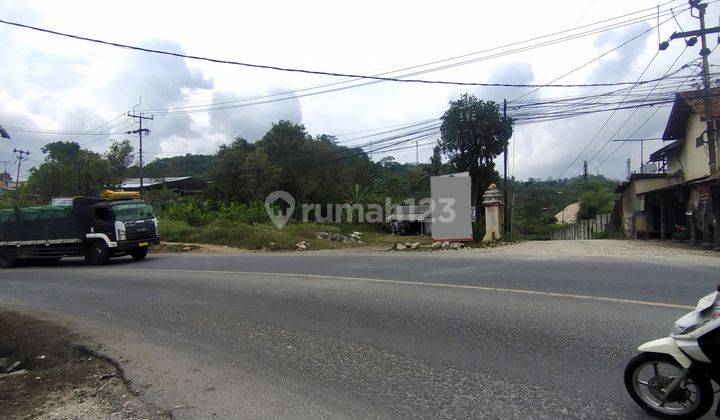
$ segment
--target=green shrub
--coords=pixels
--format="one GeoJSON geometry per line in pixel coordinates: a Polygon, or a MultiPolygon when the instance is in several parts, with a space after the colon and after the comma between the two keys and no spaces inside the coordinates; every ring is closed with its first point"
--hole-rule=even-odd
{"type": "Polygon", "coordinates": [[[162,219],[159,223],[159,234],[163,240],[171,242],[193,242],[192,237],[197,236],[198,228],[192,227],[185,222],[167,219],[162,219]]]}
{"type": "Polygon", "coordinates": [[[263,203],[259,202],[243,203],[232,203],[228,206],[223,206],[215,200],[205,200],[189,197],[175,197],[177,198],[169,202],[165,201],[160,204],[161,210],[158,212],[162,218],[186,222],[188,224],[192,226],[205,226],[209,223],[215,221],[228,221],[236,223],[242,223],[251,225],[255,224],[268,223],[269,219],[263,203]]]}
{"type": "MultiPolygon", "coordinates": [[[[238,223],[226,220],[213,220],[202,226],[192,226],[184,221],[168,219],[162,219],[159,223],[159,232],[162,240],[169,242],[188,242],[214,244],[249,249],[294,250],[299,242],[306,241],[311,244],[311,249],[315,249],[349,247],[363,245],[354,242],[346,243],[339,241],[331,241],[317,238],[317,232],[344,233],[342,226],[328,224],[306,223],[289,223],[281,230],[270,224],[257,224],[238,223]]],[[[431,243],[431,238],[427,236],[406,236],[400,237],[379,231],[374,231],[377,227],[369,225],[347,225],[362,233],[362,240],[364,244],[387,245],[398,242],[412,242],[431,243]]]]}
{"type": "Polygon", "coordinates": [[[625,239],[625,236],[623,232],[616,230],[607,229],[604,231],[599,232],[595,232],[591,235],[593,239],[625,239]]]}

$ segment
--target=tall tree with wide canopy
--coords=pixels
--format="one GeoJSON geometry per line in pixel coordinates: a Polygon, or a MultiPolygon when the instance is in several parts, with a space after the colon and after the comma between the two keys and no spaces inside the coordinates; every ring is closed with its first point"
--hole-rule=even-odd
{"type": "Polygon", "coordinates": [[[450,102],[450,107],[442,117],[440,146],[442,151],[458,169],[469,171],[472,182],[472,202],[480,214],[482,195],[489,185],[497,179],[494,163],[494,158],[500,155],[512,134],[513,126],[513,119],[502,115],[498,105],[492,101],[483,101],[470,94],[464,94],[460,99],[450,102]]]}
{"type": "Polygon", "coordinates": [[[105,155],[108,162],[109,176],[111,184],[116,185],[121,184],[126,175],[128,169],[132,163],[135,157],[134,150],[132,146],[128,140],[123,140],[121,141],[112,141],[105,155]]]}
{"type": "Polygon", "coordinates": [[[29,170],[29,176],[27,184],[28,191],[38,195],[44,200],[57,196],[90,195],[94,194],[111,184],[108,161],[100,154],[81,148],[77,142],[56,141],[45,145],[41,150],[46,156],[44,161],[39,165],[29,170]]]}

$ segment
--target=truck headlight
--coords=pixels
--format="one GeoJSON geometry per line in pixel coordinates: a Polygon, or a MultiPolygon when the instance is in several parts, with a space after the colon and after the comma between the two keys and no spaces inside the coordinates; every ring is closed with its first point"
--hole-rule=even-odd
{"type": "Polygon", "coordinates": [[[125,224],[123,222],[117,221],[115,223],[116,236],[118,241],[122,241],[127,239],[126,228],[125,224]]]}

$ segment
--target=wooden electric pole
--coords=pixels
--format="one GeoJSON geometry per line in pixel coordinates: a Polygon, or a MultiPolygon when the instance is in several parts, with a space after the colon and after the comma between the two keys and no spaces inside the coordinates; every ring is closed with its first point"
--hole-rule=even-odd
{"type": "Polygon", "coordinates": [[[150,134],[150,130],[146,128],[143,128],[143,120],[153,120],[154,116],[147,117],[140,113],[137,115],[131,113],[127,113],[128,117],[137,118],[139,122],[139,128],[136,130],[128,131],[127,134],[137,134],[139,137],[139,153],[140,183],[139,188],[140,196],[143,197],[144,188],[143,169],[143,134],[148,135],[150,134]]]}
{"type": "Polygon", "coordinates": [[[15,189],[16,195],[19,194],[19,184],[20,170],[22,161],[27,160],[28,160],[27,155],[31,155],[29,151],[26,151],[17,149],[13,149],[13,154],[14,152],[17,156],[18,164],[17,169],[17,173],[15,181],[15,189]]]}
{"type": "Polygon", "coordinates": [[[689,3],[692,9],[697,9],[699,13],[697,17],[700,22],[700,29],[696,30],[673,33],[670,38],[672,40],[680,38],[691,38],[686,41],[687,46],[693,46],[696,42],[697,36],[699,36],[701,41],[702,73],[704,92],[704,103],[707,141],[709,148],[709,163],[711,176],[717,176],[717,152],[716,148],[717,140],[713,122],[710,75],[708,57],[712,51],[707,46],[707,42],[706,35],[720,32],[720,27],[706,28],[705,19],[707,4],[700,3],[700,0],[690,0],[689,3]]]}
{"type": "MultiPolygon", "coordinates": [[[[504,144],[503,157],[504,162],[503,163],[504,168],[503,173],[504,173],[503,190],[503,202],[504,206],[503,213],[503,230],[505,234],[509,233],[510,229],[509,211],[508,202],[508,181],[507,177],[508,167],[508,149],[509,139],[507,139],[504,144]]],[[[508,100],[504,99],[503,104],[503,117],[507,119],[507,101],[508,100]]],[[[478,213],[481,209],[477,209],[478,213]]]]}

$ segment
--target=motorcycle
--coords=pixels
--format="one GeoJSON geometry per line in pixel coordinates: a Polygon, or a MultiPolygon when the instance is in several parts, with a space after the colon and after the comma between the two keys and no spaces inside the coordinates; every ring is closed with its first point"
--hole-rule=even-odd
{"type": "Polygon", "coordinates": [[[671,233],[671,237],[673,241],[677,243],[688,242],[691,240],[691,234],[690,230],[687,226],[683,225],[676,224],[673,229],[671,233]]]}
{"type": "MultiPolygon", "coordinates": [[[[694,419],[702,416],[710,410],[714,401],[713,381],[720,385],[720,285],[718,290],[700,299],[695,309],[674,322],[674,331],[669,336],[643,344],[638,348],[641,353],[630,360],[625,369],[624,380],[627,391],[636,403],[651,415],[666,419],[694,419]]],[[[720,404],[714,414],[720,417],[720,404]]]]}

